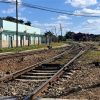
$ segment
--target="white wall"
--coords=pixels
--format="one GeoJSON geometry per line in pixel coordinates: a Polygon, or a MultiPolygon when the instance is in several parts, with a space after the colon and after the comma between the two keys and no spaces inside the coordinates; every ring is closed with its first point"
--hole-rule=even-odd
{"type": "MultiPolygon", "coordinates": [[[[30,34],[35,34],[33,33],[37,34],[40,34],[40,29],[38,28],[34,28],[36,27],[29,26],[22,24],[18,24],[18,32],[25,32],[25,31],[30,34]]],[[[16,23],[4,20],[3,21],[3,29],[6,30],[12,31],[16,31],[16,23]]]]}

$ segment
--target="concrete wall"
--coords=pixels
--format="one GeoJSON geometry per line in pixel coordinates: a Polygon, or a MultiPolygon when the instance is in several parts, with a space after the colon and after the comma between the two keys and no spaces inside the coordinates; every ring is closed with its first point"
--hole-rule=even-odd
{"type": "MultiPolygon", "coordinates": [[[[2,48],[7,47],[15,47],[16,45],[16,37],[15,33],[8,33],[8,34],[5,32],[4,31],[1,35],[3,36],[1,36],[2,40],[1,38],[2,42],[1,40],[2,46],[2,48]]],[[[41,37],[36,37],[35,35],[35,37],[32,35],[30,35],[30,45],[34,45],[41,44],[41,37]],[[38,39],[39,39],[39,40],[38,41],[38,39]]],[[[28,45],[28,38],[26,41],[26,36],[23,36],[22,34],[23,38],[24,39],[21,39],[21,34],[19,35],[18,36],[18,46],[26,46],[28,45]],[[22,45],[21,44],[22,41],[22,45]]]]}
{"type": "MultiPolygon", "coordinates": [[[[7,21],[5,20],[0,20],[0,27],[3,27],[3,31],[1,35],[0,33],[0,48],[3,47],[3,48],[6,47],[15,47],[16,45],[16,23],[7,21]]],[[[41,42],[41,41],[38,40],[40,40],[42,39],[37,40],[39,39],[38,38],[36,35],[37,35],[41,34],[40,33],[40,29],[38,28],[33,27],[21,24],[17,25],[19,26],[18,33],[18,45],[21,46],[21,42],[22,42],[22,46],[27,46],[28,44],[28,40],[26,38],[26,34],[27,32],[30,37],[30,42],[31,40],[30,45],[33,45],[38,44],[38,41],[39,41],[39,45],[41,42]],[[22,41],[21,35],[22,36],[24,36],[22,41]],[[34,35],[35,33],[36,34],[35,37],[34,35]]]]}
{"type": "Polygon", "coordinates": [[[2,40],[2,48],[8,47],[8,41],[4,40],[2,40]]]}
{"type": "MultiPolygon", "coordinates": [[[[25,31],[30,34],[40,34],[40,29],[38,28],[34,28],[36,27],[29,26],[22,24],[18,24],[18,32],[25,32],[25,31]]],[[[16,31],[16,23],[4,20],[3,21],[3,29],[6,30],[12,31],[16,31]]]]}

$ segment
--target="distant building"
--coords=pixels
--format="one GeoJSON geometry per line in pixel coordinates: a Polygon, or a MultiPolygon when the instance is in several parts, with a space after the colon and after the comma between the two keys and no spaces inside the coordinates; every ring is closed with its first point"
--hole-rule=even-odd
{"type": "MultiPolygon", "coordinates": [[[[29,26],[22,24],[18,24],[18,46],[25,46],[30,45],[41,44],[41,40],[40,29],[38,28],[34,28],[36,27],[29,26]]],[[[16,45],[16,23],[4,20],[1,20],[0,18],[0,48],[1,48],[10,47],[8,48],[12,47],[15,47],[16,45]]]]}

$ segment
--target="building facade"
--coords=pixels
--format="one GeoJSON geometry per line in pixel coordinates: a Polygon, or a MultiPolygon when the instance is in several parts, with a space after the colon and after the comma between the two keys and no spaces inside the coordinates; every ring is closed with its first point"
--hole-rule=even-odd
{"type": "MultiPolygon", "coordinates": [[[[34,28],[36,27],[29,26],[22,24],[18,24],[18,46],[27,46],[32,45],[41,44],[41,38],[40,29],[38,28],[34,28]]],[[[9,47],[7,48],[15,47],[16,45],[16,23],[4,20],[1,20],[0,18],[0,48],[2,48],[9,47]]]]}

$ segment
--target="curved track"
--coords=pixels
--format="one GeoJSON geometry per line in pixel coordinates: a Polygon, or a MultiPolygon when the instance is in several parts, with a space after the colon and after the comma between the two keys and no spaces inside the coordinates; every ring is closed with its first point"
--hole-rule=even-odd
{"type": "MultiPolygon", "coordinates": [[[[6,82],[10,80],[12,80],[21,75],[27,72],[32,70],[37,67],[42,65],[43,64],[47,62],[51,62],[65,54],[67,52],[68,52],[73,49],[74,47],[73,45],[70,49],[70,50],[66,51],[62,51],[64,52],[60,54],[53,57],[54,58],[47,59],[41,62],[35,64],[27,67],[14,73],[13,73],[2,78],[0,78],[0,82],[6,82]]],[[[64,50],[66,50],[65,48],[64,50]]],[[[15,56],[16,56],[16,55],[15,54],[15,56]]],[[[19,55],[18,54],[18,56],[19,56],[19,55]]]]}
{"type": "Polygon", "coordinates": [[[12,74],[1,79],[0,78],[0,82],[7,82],[9,81],[12,83],[15,81],[10,81],[14,79],[16,81],[23,82],[23,81],[26,82],[38,82],[35,84],[39,83],[39,84],[38,86],[36,86],[35,89],[31,89],[34,90],[36,90],[31,94],[29,94],[29,97],[25,97],[25,99],[29,100],[33,100],[37,98],[39,95],[40,97],[43,92],[44,91],[59,78],[64,72],[68,70],[68,68],[67,67],[75,60],[84,53],[88,50],[87,47],[81,47],[77,45],[75,45],[71,47],[70,50],[66,51],[65,51],[62,53],[52,58],[45,60],[34,65],[28,67],[24,69],[12,74]],[[40,84],[40,82],[41,84],[40,86],[40,84]],[[36,88],[36,87],[37,87],[39,88],[36,88]]]}
{"type": "Polygon", "coordinates": [[[47,87],[51,87],[49,86],[52,85],[60,76],[64,74],[65,70],[67,72],[68,71],[69,73],[68,67],[72,62],[73,64],[74,59],[75,60],[88,50],[89,49],[83,49],[81,50],[80,50],[78,54],[77,54],[66,64],[60,69],[49,79],[39,87],[26,99],[29,100],[34,100],[38,97],[42,95],[44,91],[45,91],[49,88],[47,87]]]}
{"type": "MultiPolygon", "coordinates": [[[[39,50],[35,50],[31,51],[33,50],[27,51],[17,52],[5,53],[1,53],[0,56],[0,60],[5,59],[7,59],[17,57],[23,57],[29,55],[33,55],[31,54],[37,53],[35,54],[42,52],[40,53],[44,52],[43,53],[47,51],[51,51],[47,49],[41,49],[39,50]]],[[[62,47],[58,48],[53,48],[53,50],[62,49],[66,49],[66,47],[62,47]]]]}

